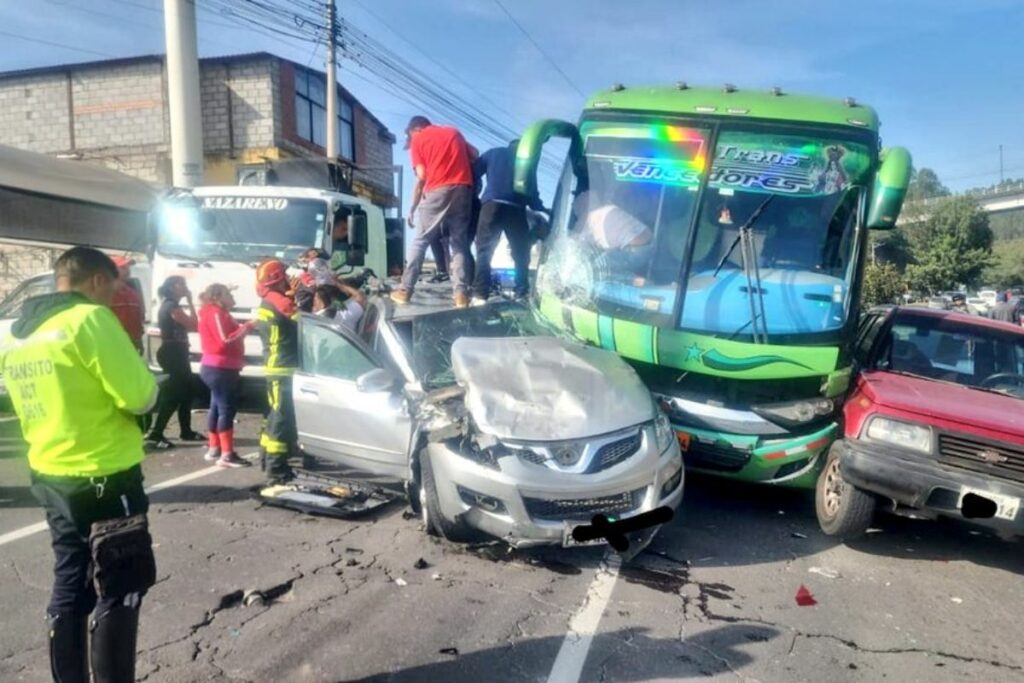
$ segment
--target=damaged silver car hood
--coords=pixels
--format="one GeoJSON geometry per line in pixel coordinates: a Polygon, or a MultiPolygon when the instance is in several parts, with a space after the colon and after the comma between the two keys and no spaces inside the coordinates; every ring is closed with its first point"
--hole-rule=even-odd
{"type": "Polygon", "coordinates": [[[452,367],[457,381],[466,391],[466,408],[481,431],[501,439],[531,441],[553,441],[585,438],[622,429],[655,419],[652,397],[634,371],[617,354],[554,337],[485,338],[463,337],[455,341],[451,349],[452,367]]]}

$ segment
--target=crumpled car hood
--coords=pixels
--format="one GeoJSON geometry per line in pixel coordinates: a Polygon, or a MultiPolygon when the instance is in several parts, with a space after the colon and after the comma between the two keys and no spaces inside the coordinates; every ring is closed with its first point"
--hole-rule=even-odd
{"type": "Polygon", "coordinates": [[[501,439],[531,441],[555,441],[585,438],[626,428],[654,419],[654,406],[649,392],[632,369],[615,353],[552,337],[480,338],[464,337],[455,341],[451,349],[452,366],[457,382],[466,389],[465,405],[479,430],[501,439]]]}

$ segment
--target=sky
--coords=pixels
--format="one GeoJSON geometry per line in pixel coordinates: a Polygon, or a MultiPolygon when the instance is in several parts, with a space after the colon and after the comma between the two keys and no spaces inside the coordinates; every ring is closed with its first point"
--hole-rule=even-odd
{"type": "MultiPolygon", "coordinates": [[[[709,2],[702,0],[429,0],[338,0],[339,15],[516,131],[541,116],[576,120],[585,94],[620,83],[630,86],[686,82],[763,89],[778,85],[787,91],[838,97],[853,96],[879,111],[883,144],[907,146],[917,167],[930,167],[954,190],[998,182],[1000,144],[1006,177],[1024,177],[1024,0],[797,0],[709,2]],[[529,35],[512,23],[502,4],[529,35]]],[[[163,52],[162,0],[0,0],[0,71],[163,52]]],[[[265,50],[322,69],[324,51],[309,42],[259,34],[217,14],[206,0],[197,0],[201,57],[265,50]]],[[[347,59],[341,62],[340,81],[401,139],[408,117],[420,112],[413,99],[390,94],[376,78],[347,59]]],[[[407,162],[400,144],[395,145],[395,162],[407,162]]]]}

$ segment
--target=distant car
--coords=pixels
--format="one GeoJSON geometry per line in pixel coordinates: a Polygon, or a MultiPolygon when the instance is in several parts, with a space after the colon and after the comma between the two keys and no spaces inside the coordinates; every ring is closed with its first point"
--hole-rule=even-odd
{"type": "Polygon", "coordinates": [[[927,308],[939,310],[949,310],[951,306],[951,300],[948,299],[942,296],[934,296],[928,298],[926,304],[927,308]]]}
{"type": "Polygon", "coordinates": [[[978,297],[984,299],[990,308],[993,307],[997,301],[998,292],[993,289],[986,289],[978,291],[978,297]]]}
{"type": "Polygon", "coordinates": [[[975,315],[988,316],[990,312],[990,307],[987,301],[980,297],[970,297],[966,299],[966,304],[969,311],[975,315]]]}
{"type": "Polygon", "coordinates": [[[833,445],[816,489],[816,506],[819,525],[827,535],[853,537],[868,529],[877,506],[908,508],[927,516],[949,516],[1016,533],[1024,532],[1024,516],[1020,511],[1024,487],[1024,330],[1013,325],[962,314],[903,307],[871,312],[862,320],[856,357],[859,371],[844,408],[845,437],[833,445]]]}
{"type": "MultiPolygon", "coordinates": [[[[411,305],[396,308],[389,299],[372,297],[357,334],[319,316],[307,315],[300,319],[300,364],[292,383],[300,445],[304,451],[362,471],[404,482],[411,506],[421,515],[426,531],[461,542],[481,533],[516,546],[576,544],[570,532],[599,513],[622,519],[663,505],[675,509],[682,499],[684,473],[679,443],[666,417],[635,372],[616,354],[553,336],[526,305],[506,302],[462,310],[440,310],[411,305]]],[[[636,544],[649,542],[653,532],[636,544]]]]}

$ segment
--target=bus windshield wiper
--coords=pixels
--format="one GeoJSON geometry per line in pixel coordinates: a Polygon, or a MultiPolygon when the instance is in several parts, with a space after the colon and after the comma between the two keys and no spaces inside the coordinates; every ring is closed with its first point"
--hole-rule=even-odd
{"type": "Polygon", "coordinates": [[[735,239],[719,262],[713,274],[715,278],[738,244],[739,245],[743,270],[747,283],[748,300],[750,309],[750,321],[739,329],[744,329],[748,324],[752,326],[752,335],[755,343],[768,343],[768,331],[764,303],[764,292],[761,285],[761,279],[753,233],[753,226],[776,195],[770,194],[754,211],[750,216],[739,228],[735,239]],[[754,296],[755,288],[757,296],[757,304],[755,307],[754,296]],[[758,329],[758,320],[761,324],[761,330],[758,329]]]}
{"type": "Polygon", "coordinates": [[[716,277],[739,243],[742,241],[744,233],[750,230],[755,223],[760,217],[766,207],[774,198],[775,194],[769,194],[769,196],[759,205],[745,222],[740,226],[736,237],[725,254],[721,258],[714,271],[712,277],[716,277]]]}

